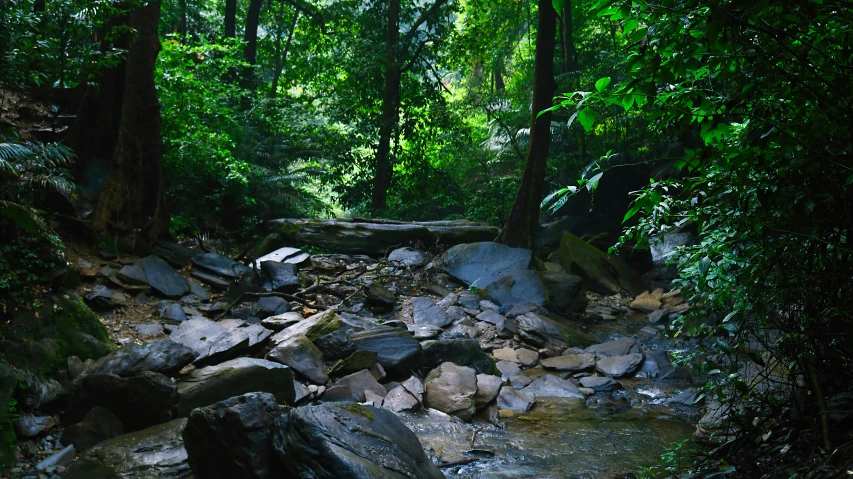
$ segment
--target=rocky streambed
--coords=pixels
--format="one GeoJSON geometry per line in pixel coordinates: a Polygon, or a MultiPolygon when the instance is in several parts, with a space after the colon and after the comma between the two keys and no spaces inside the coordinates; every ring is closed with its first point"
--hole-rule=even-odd
{"type": "Polygon", "coordinates": [[[299,477],[441,477],[478,478],[541,477],[621,477],[655,461],[670,443],[690,438],[701,412],[688,370],[672,365],[669,352],[691,348],[688,341],[666,337],[666,324],[690,309],[678,292],[658,288],[620,262],[573,238],[565,238],[558,254],[545,262],[532,258],[532,252],[489,243],[459,244],[437,257],[416,249],[400,248],[379,260],[364,256],[310,255],[268,239],[254,261],[243,265],[223,256],[166,243],[148,257],[77,258],[90,281],[80,291],[82,300],[101,312],[103,323],[122,347],[99,360],[84,363],[72,358],[48,391],[16,420],[20,458],[10,477],[130,478],[299,477]]]}

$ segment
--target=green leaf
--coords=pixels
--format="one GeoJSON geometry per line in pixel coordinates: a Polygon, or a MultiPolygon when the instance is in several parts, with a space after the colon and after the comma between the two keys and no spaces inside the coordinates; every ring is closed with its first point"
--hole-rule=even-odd
{"type": "Polygon", "coordinates": [[[598,92],[602,92],[610,83],[612,78],[608,77],[604,77],[595,82],[595,86],[598,92]]]}
{"type": "Polygon", "coordinates": [[[586,184],[586,186],[588,191],[592,191],[596,189],[601,178],[603,176],[603,172],[601,172],[590,178],[586,184]]]}
{"type": "Polygon", "coordinates": [[[630,94],[623,96],[621,103],[626,112],[629,111],[634,104],[635,100],[635,96],[630,94]]]}
{"type": "Polygon", "coordinates": [[[588,133],[591,131],[596,119],[594,111],[588,107],[583,109],[578,112],[578,119],[586,132],[588,133]]]}
{"type": "Polygon", "coordinates": [[[562,14],[562,2],[559,0],[552,0],[552,6],[557,14],[560,15],[562,14]]]}

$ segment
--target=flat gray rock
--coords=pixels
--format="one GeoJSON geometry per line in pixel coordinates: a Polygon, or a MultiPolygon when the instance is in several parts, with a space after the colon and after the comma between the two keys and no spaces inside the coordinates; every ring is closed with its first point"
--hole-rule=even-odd
{"type": "Polygon", "coordinates": [[[139,260],[133,264],[124,266],[117,274],[119,278],[132,283],[144,284],[149,286],[164,296],[174,298],[178,298],[183,296],[190,291],[190,286],[186,280],[182,277],[166,262],[156,256],[149,256],[139,260]]]}
{"type": "Polygon", "coordinates": [[[618,390],[623,388],[619,382],[607,377],[597,376],[589,376],[580,379],[579,382],[582,387],[591,389],[597,392],[602,392],[618,390]]]}
{"type": "Polygon", "coordinates": [[[511,308],[517,304],[529,302],[541,307],[544,303],[546,298],[547,292],[543,283],[536,271],[524,269],[511,272],[498,278],[489,284],[484,288],[486,293],[507,309],[511,308]]]}
{"type": "Polygon", "coordinates": [[[301,249],[290,247],[282,247],[260,257],[255,260],[255,267],[259,268],[261,263],[265,261],[282,262],[287,262],[288,258],[300,256],[302,253],[301,249]]]}
{"type": "Polygon", "coordinates": [[[385,396],[387,392],[386,388],[377,382],[371,372],[366,369],[341,378],[335,385],[328,388],[322,399],[329,402],[336,401],[344,401],[365,402],[367,390],[381,397],[385,396]]]}
{"type": "Polygon", "coordinates": [[[543,359],[541,362],[542,366],[548,369],[559,371],[577,372],[593,368],[596,363],[594,354],[571,354],[543,359]]]}
{"type": "Polygon", "coordinates": [[[424,354],[421,344],[407,331],[397,328],[381,328],[373,330],[367,330],[351,334],[348,339],[358,351],[372,351],[377,353],[377,359],[390,377],[409,377],[412,372],[421,368],[424,361],[424,354]]]}
{"type": "Polygon", "coordinates": [[[81,372],[81,376],[109,373],[124,377],[132,376],[144,371],[151,371],[160,373],[170,377],[175,377],[183,368],[191,363],[198,357],[198,353],[192,349],[168,339],[163,339],[139,345],[134,343],[129,344],[106,356],[101,358],[81,372]]]}
{"type": "Polygon", "coordinates": [[[312,343],[310,339],[303,335],[298,335],[291,338],[284,342],[280,343],[271,349],[266,358],[273,361],[290,366],[294,371],[315,384],[322,385],[328,382],[328,376],[325,371],[325,365],[322,352],[312,343]]]}
{"type": "Polygon", "coordinates": [[[494,359],[487,353],[481,349],[477,341],[469,339],[450,339],[430,342],[423,347],[424,361],[424,366],[431,369],[437,367],[443,363],[448,362],[473,368],[479,373],[488,374],[493,374],[495,367],[494,359]]]}
{"type": "Polygon", "coordinates": [[[453,323],[453,319],[446,312],[431,299],[426,297],[416,297],[412,299],[413,317],[415,324],[424,324],[442,328],[449,326],[453,323]]]}
{"type": "Polygon", "coordinates": [[[528,313],[516,317],[519,333],[524,341],[537,347],[550,348],[561,351],[574,346],[584,347],[595,344],[596,340],[590,335],[584,332],[577,327],[542,316],[535,313],[528,313]]]}
{"type": "Polygon", "coordinates": [[[419,267],[427,264],[431,258],[431,254],[409,247],[404,247],[393,250],[389,255],[387,260],[400,263],[404,266],[409,267],[419,267]]]}
{"type": "Polygon", "coordinates": [[[420,341],[421,340],[433,339],[437,337],[442,333],[442,329],[438,327],[427,324],[407,324],[407,330],[412,333],[415,339],[420,341]]]}
{"type": "Polygon", "coordinates": [[[512,387],[504,386],[501,390],[497,398],[497,403],[499,408],[512,411],[518,413],[523,413],[529,411],[535,401],[535,397],[529,395],[512,387]]]}
{"type": "Polygon", "coordinates": [[[620,377],[628,375],[636,371],[640,366],[644,360],[644,355],[641,353],[628,354],[630,355],[607,357],[599,359],[596,365],[596,370],[606,375],[613,377],[620,377]]]}
{"type": "Polygon", "coordinates": [[[473,284],[483,289],[498,278],[514,271],[528,269],[532,255],[530,250],[510,247],[492,242],[481,242],[479,243],[460,244],[449,249],[437,258],[436,263],[440,265],[445,272],[469,285],[473,284]]]}
{"type": "Polygon", "coordinates": [[[197,367],[214,364],[234,358],[251,348],[258,347],[273,335],[271,331],[257,324],[248,325],[241,323],[245,326],[218,323],[202,318],[193,318],[182,323],[171,332],[170,339],[187,347],[199,354],[194,363],[197,367]]]}
{"type": "Polygon", "coordinates": [[[532,382],[521,391],[535,398],[546,397],[576,398],[583,399],[584,395],[580,392],[578,388],[572,381],[563,379],[550,374],[545,374],[532,382]]]}
{"type": "Polygon", "coordinates": [[[234,279],[239,278],[251,269],[225,256],[215,253],[200,253],[195,256],[191,260],[194,265],[205,269],[222,277],[234,279]]]}
{"type": "Polygon", "coordinates": [[[298,268],[295,264],[270,261],[265,261],[260,263],[260,268],[263,275],[263,287],[269,291],[278,291],[291,292],[296,290],[301,284],[298,274],[298,268]]]}
{"type": "Polygon", "coordinates": [[[586,348],[586,351],[600,357],[622,356],[641,352],[639,344],[632,338],[621,338],[604,343],[592,345],[586,348]]]}

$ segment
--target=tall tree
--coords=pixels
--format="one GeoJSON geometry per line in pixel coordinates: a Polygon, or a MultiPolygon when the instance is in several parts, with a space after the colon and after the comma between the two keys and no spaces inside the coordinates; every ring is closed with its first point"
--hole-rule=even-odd
{"type": "Polygon", "coordinates": [[[534,74],[534,85],[532,103],[532,122],[526,168],[510,214],[497,240],[500,243],[515,247],[532,248],[539,221],[540,207],[544,183],[551,136],[551,113],[547,109],[551,107],[553,96],[556,86],[553,73],[556,27],[556,13],[550,0],[538,0],[538,10],[534,74]]]}
{"type": "Polygon", "coordinates": [[[236,38],[236,24],[237,4],[237,0],[225,0],[225,6],[224,23],[225,37],[232,38],[236,38]]]}
{"type": "Polygon", "coordinates": [[[263,0],[250,0],[247,15],[243,40],[245,43],[245,57],[247,62],[252,65],[256,64],[257,56],[257,49],[258,29],[261,9],[263,5],[263,0]]]}
{"type": "Polygon", "coordinates": [[[106,183],[92,217],[92,229],[101,236],[111,230],[132,235],[139,234],[152,240],[168,229],[168,216],[164,201],[164,185],[161,166],[162,150],[160,107],[154,83],[155,61],[161,47],[158,32],[161,4],[160,0],[151,0],[130,13],[127,18],[127,28],[136,34],[131,40],[124,66],[124,81],[118,134],[106,183]]]}
{"type": "Polygon", "coordinates": [[[404,67],[402,51],[406,51],[411,44],[419,27],[431,18],[448,0],[437,0],[418,17],[404,36],[402,41],[398,41],[399,35],[400,0],[389,0],[387,15],[387,27],[385,51],[385,79],[379,133],[379,142],[376,149],[375,160],[375,172],[371,205],[374,210],[385,209],[387,202],[387,192],[391,184],[393,169],[391,154],[391,142],[394,130],[399,120],[400,93],[402,73],[415,62],[427,43],[422,41],[404,67]]]}

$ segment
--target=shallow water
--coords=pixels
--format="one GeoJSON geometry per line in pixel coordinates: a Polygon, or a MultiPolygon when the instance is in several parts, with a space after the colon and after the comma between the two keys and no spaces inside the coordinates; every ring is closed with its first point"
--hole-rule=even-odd
{"type": "Polygon", "coordinates": [[[477,462],[443,469],[448,478],[473,479],[539,478],[548,479],[621,477],[642,467],[657,463],[659,455],[674,442],[688,438],[693,432],[689,413],[654,404],[654,398],[633,393],[625,393],[612,396],[601,396],[587,403],[582,400],[541,400],[531,412],[504,419],[505,429],[486,423],[465,424],[437,413],[405,415],[404,422],[416,432],[438,462],[452,462],[477,457],[477,462]]]}

